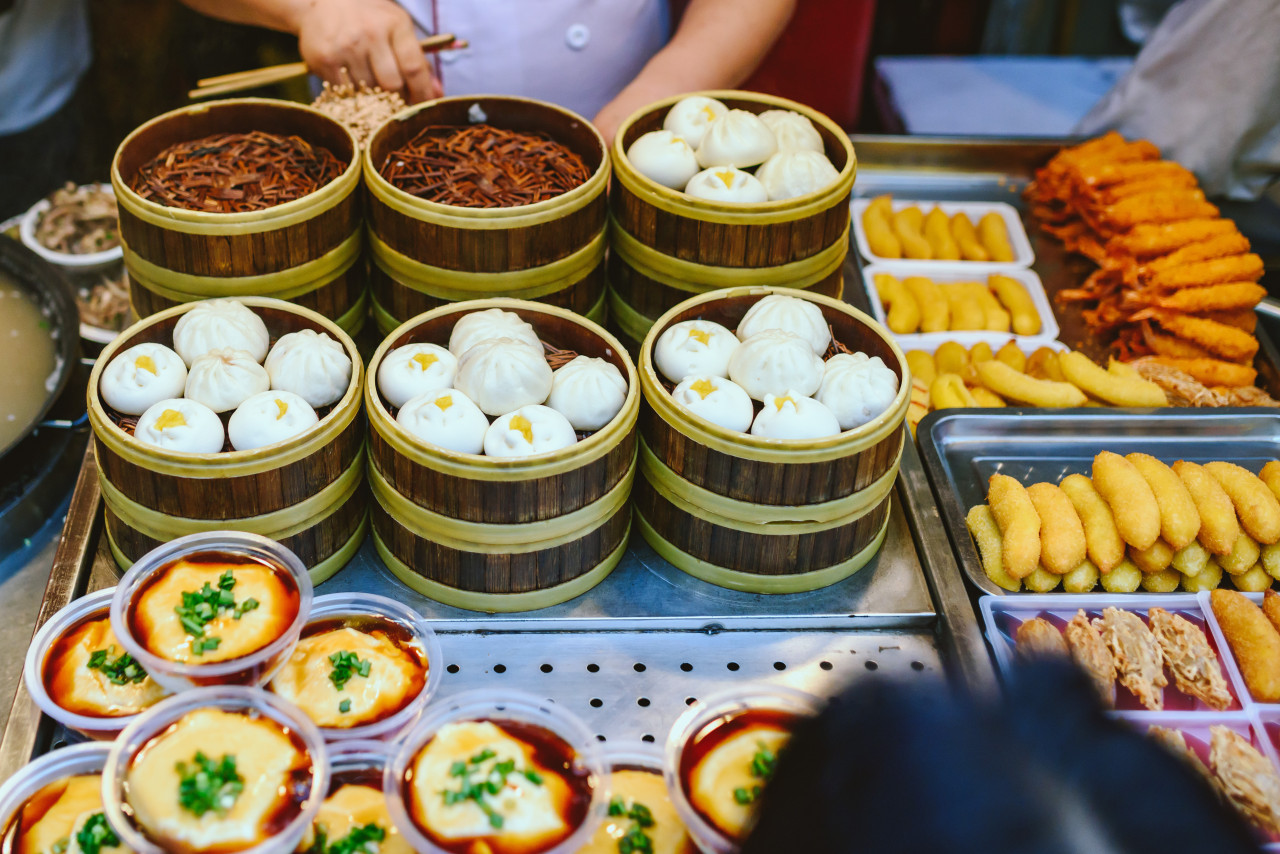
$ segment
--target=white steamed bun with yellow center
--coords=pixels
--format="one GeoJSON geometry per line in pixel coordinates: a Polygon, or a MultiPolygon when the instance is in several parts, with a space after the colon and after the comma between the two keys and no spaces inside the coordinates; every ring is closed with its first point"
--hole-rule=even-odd
{"type": "Polygon", "coordinates": [[[218,416],[206,406],[193,400],[176,398],[157,402],[142,413],[136,425],[134,435],[140,442],[173,452],[200,454],[216,453],[222,450],[224,443],[224,432],[222,423],[218,416]]]}
{"type": "Polygon", "coordinates": [[[517,457],[550,452],[574,445],[577,440],[573,427],[565,416],[547,406],[529,405],[495,419],[485,434],[483,445],[485,455],[493,457],[517,457]]]}
{"type": "Polygon", "coordinates": [[[421,441],[458,453],[480,454],[484,447],[484,439],[490,423],[473,401],[457,389],[444,389],[425,393],[409,400],[398,411],[395,421],[410,434],[421,441]]]}
{"type": "Polygon", "coordinates": [[[233,448],[238,451],[250,450],[288,440],[301,434],[319,422],[315,411],[300,395],[286,391],[272,390],[254,395],[239,406],[229,419],[227,433],[233,448]]]}
{"type": "Polygon", "coordinates": [[[751,427],[751,434],[762,438],[788,440],[809,440],[837,435],[841,430],[835,415],[822,403],[793,391],[780,395],[767,394],[763,402],[763,407],[751,427]]]}
{"type": "Polygon", "coordinates": [[[188,376],[187,366],[175,351],[159,343],[142,343],[129,348],[113,358],[101,375],[99,386],[103,400],[112,408],[127,415],[140,415],[156,402],[182,396],[188,376]]]}
{"type": "Polygon", "coordinates": [[[763,184],[753,175],[740,169],[725,166],[709,168],[693,176],[685,187],[685,193],[691,197],[713,201],[743,204],[754,204],[768,201],[768,194],[763,184]]]}
{"type": "Polygon", "coordinates": [[[399,408],[405,406],[409,400],[432,392],[450,388],[453,384],[458,368],[458,359],[445,348],[435,344],[420,342],[403,345],[389,351],[380,364],[376,378],[379,391],[391,406],[399,408]]]}
{"type": "Polygon", "coordinates": [[[669,381],[678,383],[693,374],[726,377],[731,356],[738,345],[738,340],[727,328],[715,322],[697,319],[675,323],[667,328],[655,342],[653,353],[654,365],[669,381]]]}
{"type": "Polygon", "coordinates": [[[702,418],[726,429],[744,433],[749,430],[754,416],[754,409],[751,399],[741,387],[726,378],[709,375],[692,375],[681,381],[671,393],[675,402],[702,418]]]}
{"type": "Polygon", "coordinates": [[[686,140],[667,130],[648,132],[640,137],[627,149],[627,158],[638,172],[661,185],[676,190],[682,190],[692,177],[700,170],[694,150],[686,140]]]}
{"type": "Polygon", "coordinates": [[[695,149],[699,146],[711,124],[728,113],[730,109],[722,102],[713,98],[697,95],[692,95],[682,99],[672,106],[664,118],[663,128],[686,140],[690,146],[695,149]]]}

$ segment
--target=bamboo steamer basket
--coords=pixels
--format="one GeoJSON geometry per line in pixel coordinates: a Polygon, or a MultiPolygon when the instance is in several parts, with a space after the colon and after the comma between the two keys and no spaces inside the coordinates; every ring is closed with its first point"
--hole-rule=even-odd
{"type": "Polygon", "coordinates": [[[758,113],[772,109],[792,110],[809,118],[823,139],[826,155],[839,172],[837,180],[827,188],[794,199],[750,205],[724,203],[692,198],[656,183],[638,172],[625,155],[628,148],[641,134],[660,129],[668,109],[686,95],[668,97],[638,111],[621,126],[613,143],[614,177],[610,193],[610,313],[614,327],[626,339],[641,342],[655,319],[692,295],[724,288],[749,286],[792,287],[840,298],[843,292],[843,262],[848,251],[850,221],[849,200],[856,173],[856,157],[848,136],[825,115],[793,101],[763,94],[738,91],[714,91],[699,93],[719,99],[731,108],[758,113]]]}
{"type": "Polygon", "coordinates": [[[301,557],[316,584],[335,574],[355,553],[367,532],[368,518],[365,485],[365,438],[362,414],[363,364],[353,340],[333,322],[308,309],[277,299],[251,297],[240,300],[263,318],[273,342],[283,334],[302,329],[322,330],[340,342],[352,359],[352,378],[343,396],[316,425],[296,438],[257,449],[206,454],[179,454],[142,443],[113,420],[98,391],[102,373],[115,355],[138,343],[157,342],[172,347],[172,334],[179,318],[194,306],[192,302],[167,309],[134,324],[106,347],[93,368],[88,385],[88,408],[99,478],[105,504],[105,526],[113,556],[123,570],[158,545],[184,535],[213,530],[242,530],[275,539],[301,557]]]}
{"type": "Polygon", "coordinates": [[[357,141],[345,126],[309,107],[278,99],[240,98],[193,105],[165,113],[138,127],[118,146],[110,175],[119,206],[120,227],[135,316],[146,317],[178,304],[206,298],[264,296],[288,300],[336,320],[345,331],[356,335],[367,317],[366,277],[361,259],[362,223],[361,163],[357,141]],[[219,213],[168,207],[142,198],[128,184],[141,166],[171,144],[215,134],[256,130],[299,137],[327,148],[347,167],[334,181],[303,197],[259,212],[219,213]]]}
{"type": "Polygon", "coordinates": [[[842,302],[821,295],[774,288],[738,288],[703,294],[678,305],[657,321],[643,343],[638,370],[644,399],[640,421],[640,473],[634,493],[635,520],[640,533],[663,558],[695,577],[726,588],[759,593],[793,593],[831,585],[859,570],[878,552],[887,530],[890,499],[902,453],[911,379],[902,351],[874,319],[842,302]],[[899,378],[899,391],[888,409],[866,425],[829,438],[803,441],[772,440],[728,430],[700,418],[675,402],[653,365],[653,346],[662,332],[679,321],[703,318],[734,329],[750,306],[771,293],[783,293],[816,303],[832,327],[836,339],[850,349],[880,357],[899,378]]]}
{"type": "Polygon", "coordinates": [[[364,172],[368,195],[374,314],[384,335],[407,319],[447,303],[493,297],[536,300],[600,320],[605,304],[606,196],[610,173],[610,158],[602,136],[586,119],[560,107],[534,99],[494,96],[446,98],[411,107],[389,120],[373,135],[364,153],[364,172]],[[582,157],[592,174],[583,184],[559,196],[534,204],[501,208],[467,208],[426,201],[397,188],[378,171],[387,156],[429,125],[465,126],[474,107],[483,112],[488,123],[508,130],[544,132],[582,157]]]}
{"type": "Polygon", "coordinates": [[[369,416],[373,537],[379,553],[391,572],[419,593],[453,606],[479,611],[504,612],[542,608],[568,600],[590,589],[609,574],[625,553],[631,525],[630,494],[636,467],[635,434],[641,390],[634,365],[616,339],[596,324],[557,306],[502,298],[443,305],[400,326],[379,346],[368,366],[373,378],[388,351],[408,343],[428,342],[446,346],[455,322],[468,313],[495,307],[514,312],[531,324],[544,343],[609,361],[621,370],[630,388],[621,410],[609,424],[566,449],[522,458],[498,458],[453,452],[415,440],[397,424],[372,379],[365,389],[365,408],[369,416]]]}

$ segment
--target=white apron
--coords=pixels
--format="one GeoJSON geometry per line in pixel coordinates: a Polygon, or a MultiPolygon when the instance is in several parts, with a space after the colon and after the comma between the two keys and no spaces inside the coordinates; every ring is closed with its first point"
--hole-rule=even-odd
{"type": "Polygon", "coordinates": [[[500,94],[527,96],[562,105],[590,119],[638,74],[648,60],[666,43],[669,33],[668,0],[398,0],[426,33],[451,32],[471,43],[466,50],[439,53],[434,64],[447,95],[500,94]]]}

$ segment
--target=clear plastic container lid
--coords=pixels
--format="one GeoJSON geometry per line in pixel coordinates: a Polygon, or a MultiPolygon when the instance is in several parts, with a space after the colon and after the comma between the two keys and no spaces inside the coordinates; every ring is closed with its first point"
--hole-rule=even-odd
{"type": "Polygon", "coordinates": [[[422,688],[406,705],[394,714],[376,722],[347,728],[319,727],[326,740],[332,742],[353,739],[394,739],[414,724],[420,717],[439,685],[443,667],[438,639],[425,618],[410,606],[384,596],[359,593],[338,593],[318,597],[313,600],[306,627],[321,621],[364,616],[378,618],[403,626],[421,647],[427,670],[422,688]]]}
{"type": "Polygon", "coordinates": [[[673,804],[698,848],[707,854],[737,854],[741,841],[731,838],[702,816],[689,799],[681,773],[684,750],[689,742],[718,720],[729,720],[748,712],[770,711],[779,712],[801,718],[812,717],[821,711],[823,704],[818,698],[799,690],[778,686],[763,685],[730,690],[712,696],[691,706],[674,723],[665,747],[664,772],[673,804]]]}
{"type": "Polygon", "coordinates": [[[65,709],[50,696],[45,681],[45,666],[50,648],[71,630],[87,620],[94,618],[108,618],[114,587],[86,595],[72,602],[52,616],[39,630],[29,646],[25,660],[23,675],[25,687],[40,709],[59,723],[90,738],[111,739],[135,719],[138,715],[106,716],[84,715],[65,709]]]}
{"type": "Polygon", "coordinates": [[[300,710],[280,698],[259,689],[243,686],[217,686],[191,690],[167,699],[138,717],[113,744],[103,772],[103,792],[107,819],[126,845],[139,854],[166,854],[166,848],[152,840],[132,820],[132,810],[127,806],[125,784],[128,772],[137,756],[152,740],[189,713],[202,709],[213,708],[229,712],[254,713],[266,717],[300,738],[310,758],[311,781],[307,795],[295,817],[283,828],[257,845],[237,850],[234,854],[283,854],[294,851],[328,794],[329,760],[326,745],[317,728],[300,710]]]}
{"type": "Polygon", "coordinates": [[[116,587],[110,610],[112,627],[124,647],[157,682],[173,692],[214,684],[264,685],[292,651],[308,618],[314,591],[307,568],[294,553],[275,541],[259,535],[233,531],[216,531],[189,535],[175,539],[149,552],[134,564],[116,587]],[[146,649],[131,632],[128,617],[136,598],[155,575],[177,560],[200,552],[224,552],[244,555],[285,569],[298,590],[298,610],[292,622],[276,640],[251,653],[232,659],[204,664],[179,663],[159,656],[146,649]]]}
{"type": "Polygon", "coordinates": [[[404,785],[407,773],[420,752],[445,724],[473,721],[512,722],[543,728],[567,743],[576,752],[575,768],[585,772],[592,794],[586,814],[580,825],[560,843],[536,854],[574,854],[591,837],[604,814],[608,801],[607,781],[597,743],[590,731],[579,718],[554,703],[523,692],[483,689],[460,693],[433,704],[416,727],[408,734],[385,773],[383,785],[392,819],[413,849],[421,854],[451,854],[448,850],[435,845],[410,816],[404,785]]]}
{"type": "Polygon", "coordinates": [[[9,828],[15,817],[24,805],[43,788],[60,780],[79,775],[101,773],[106,765],[111,748],[108,743],[92,742],[54,750],[34,760],[9,778],[0,788],[0,838],[5,838],[4,850],[8,851],[11,841],[7,839],[9,828]]]}

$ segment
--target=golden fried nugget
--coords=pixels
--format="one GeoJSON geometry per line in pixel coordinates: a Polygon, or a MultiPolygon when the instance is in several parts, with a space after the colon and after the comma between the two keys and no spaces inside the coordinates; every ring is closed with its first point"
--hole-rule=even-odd
{"type": "Polygon", "coordinates": [[[1002,558],[1002,536],[989,507],[985,504],[972,507],[966,517],[966,524],[978,548],[984,572],[991,581],[1003,589],[1013,592],[1019,591],[1022,585],[1020,580],[1012,577],[1004,570],[1002,558]]]}
{"type": "Polygon", "coordinates": [[[936,410],[951,408],[969,408],[978,406],[977,402],[964,384],[962,379],[958,374],[950,373],[939,373],[930,386],[930,399],[932,408],[936,410]]]}
{"type": "Polygon", "coordinates": [[[978,235],[992,262],[1003,263],[1008,263],[1013,261],[1015,257],[1004,220],[998,213],[992,212],[981,216],[977,227],[978,235]]]}
{"type": "Polygon", "coordinates": [[[970,364],[974,364],[994,358],[994,353],[990,344],[984,341],[980,341],[972,346],[969,350],[969,360],[970,364]]]}
{"type": "Polygon", "coordinates": [[[1157,572],[1143,572],[1141,586],[1144,591],[1151,593],[1168,593],[1176,591],[1181,583],[1184,576],[1175,569],[1170,568],[1157,572]]]}
{"type": "Polygon", "coordinates": [[[1280,499],[1280,460],[1273,460],[1264,465],[1258,476],[1268,487],[1277,498],[1280,499]]]}
{"type": "Polygon", "coordinates": [[[1077,594],[1090,592],[1097,586],[1100,576],[1098,569],[1092,562],[1086,559],[1077,567],[1062,577],[1063,590],[1068,593],[1077,594]]]}
{"type": "Polygon", "coordinates": [[[992,408],[1005,408],[1007,405],[1005,401],[993,392],[981,386],[976,386],[970,389],[970,393],[979,407],[992,408]]]}
{"type": "Polygon", "coordinates": [[[924,236],[932,251],[933,260],[952,261],[961,260],[961,251],[952,234],[948,217],[940,208],[936,206],[925,216],[923,230],[924,236]]]}
{"type": "Polygon", "coordinates": [[[921,380],[927,387],[936,377],[937,373],[936,364],[932,354],[922,351],[910,351],[905,354],[909,369],[913,378],[921,380]]]}
{"type": "Polygon", "coordinates": [[[1263,602],[1261,607],[1264,614],[1279,633],[1280,631],[1280,595],[1273,590],[1267,589],[1264,593],[1263,602]]]}
{"type": "Polygon", "coordinates": [[[1228,462],[1211,462],[1203,466],[1219,483],[1231,499],[1242,528],[1261,544],[1271,544],[1280,541],[1280,501],[1260,478],[1242,467],[1228,462]]]}
{"type": "Polygon", "coordinates": [[[1280,580],[1280,543],[1263,546],[1260,551],[1260,562],[1263,568],[1273,579],[1280,580]]]}
{"type": "Polygon", "coordinates": [[[932,248],[923,234],[923,215],[918,207],[910,206],[893,213],[890,220],[891,227],[901,246],[903,258],[929,260],[933,257],[932,248]]]}
{"type": "Polygon", "coordinates": [[[1168,684],[1163,669],[1163,654],[1153,634],[1141,618],[1131,612],[1112,607],[1103,609],[1102,616],[1092,621],[1112,654],[1115,663],[1118,681],[1125,687],[1149,710],[1160,712],[1163,708],[1163,688],[1168,684]]]}
{"type": "Polygon", "coordinates": [[[1132,561],[1145,574],[1151,574],[1163,572],[1170,568],[1174,550],[1162,539],[1158,539],[1148,549],[1129,549],[1129,556],[1132,561]]]}
{"type": "Polygon", "coordinates": [[[1262,592],[1270,588],[1273,581],[1271,577],[1260,564],[1256,564],[1244,573],[1232,576],[1232,582],[1239,591],[1249,593],[1257,593],[1262,592]]]}
{"type": "Polygon", "coordinates": [[[1197,541],[1193,541],[1175,553],[1171,561],[1172,566],[1185,576],[1196,576],[1207,566],[1211,556],[1207,549],[1197,541]]]}
{"type": "Polygon", "coordinates": [[[963,375],[969,363],[969,354],[967,349],[961,344],[955,341],[947,341],[938,346],[934,354],[934,360],[938,373],[951,373],[963,375]]]}
{"type": "Polygon", "coordinates": [[[1081,474],[1068,475],[1059,486],[1070,500],[1078,515],[1084,529],[1087,551],[1091,560],[1104,575],[1108,573],[1124,559],[1126,544],[1120,536],[1110,507],[1098,493],[1089,479],[1081,474]]]}
{"type": "Polygon", "coordinates": [[[902,245],[892,228],[892,198],[886,195],[878,197],[865,209],[862,219],[863,228],[871,253],[879,257],[896,259],[902,257],[902,245]]]}
{"type": "Polygon", "coordinates": [[[1231,802],[1254,824],[1270,834],[1280,834],[1280,780],[1271,762],[1244,737],[1223,725],[1215,724],[1210,727],[1210,763],[1223,791],[1231,802]]]}
{"type": "Polygon", "coordinates": [[[1029,356],[1025,370],[1028,375],[1040,379],[1044,379],[1059,382],[1065,382],[1065,377],[1058,362],[1058,352],[1048,347],[1040,347],[1029,356]]]}
{"type": "Polygon", "coordinates": [[[1114,567],[1110,573],[1102,576],[1101,582],[1104,590],[1109,593],[1130,593],[1139,589],[1144,576],[1139,568],[1127,558],[1114,567]]]}
{"type": "Polygon", "coordinates": [[[1219,564],[1211,558],[1196,576],[1184,576],[1182,580],[1182,587],[1184,591],[1194,593],[1212,591],[1220,586],[1224,573],[1219,564]]]}
{"type": "Polygon", "coordinates": [[[969,261],[985,262],[990,260],[990,256],[980,240],[974,225],[968,216],[962,212],[958,212],[951,217],[950,224],[952,234],[964,260],[969,261]]]}
{"type": "Polygon", "coordinates": [[[1031,501],[1040,520],[1041,564],[1052,573],[1063,575],[1078,567],[1086,558],[1086,543],[1084,530],[1079,517],[1069,497],[1056,485],[1041,482],[1026,488],[1026,492],[1031,501]]]}
{"type": "Polygon", "coordinates": [[[1013,331],[1019,335],[1036,335],[1041,331],[1042,322],[1034,303],[1026,288],[1016,279],[1000,274],[992,274],[988,279],[988,284],[1000,301],[1011,313],[1013,331]]]}
{"type": "Polygon", "coordinates": [[[1111,508],[1119,533],[1126,543],[1139,550],[1149,548],[1160,535],[1161,520],[1158,503],[1150,487],[1136,467],[1122,456],[1108,451],[1104,451],[1095,456],[1092,468],[1092,480],[1094,487],[1111,508]]]}
{"type": "Polygon", "coordinates": [[[1219,563],[1225,571],[1234,576],[1242,574],[1252,569],[1259,562],[1261,554],[1259,544],[1246,533],[1242,531],[1238,535],[1231,552],[1218,558],[1219,563]]]}
{"type": "Polygon", "coordinates": [[[966,282],[946,283],[939,285],[949,303],[950,319],[950,329],[957,331],[983,331],[986,325],[986,316],[980,304],[972,298],[966,282]]]}
{"type": "Polygon", "coordinates": [[[1088,401],[1083,392],[1068,383],[1037,379],[1016,370],[1003,361],[992,360],[976,366],[982,384],[1004,398],[1037,407],[1052,408],[1081,407],[1088,401]]]}
{"type": "Polygon", "coordinates": [[[1011,338],[995,353],[995,358],[1007,364],[1014,369],[1021,372],[1025,371],[1027,363],[1027,358],[1011,338]]]}
{"type": "Polygon", "coordinates": [[[1063,577],[1050,572],[1042,566],[1038,566],[1032,573],[1022,580],[1027,590],[1036,593],[1049,593],[1058,587],[1063,577]]]}
{"type": "Polygon", "coordinates": [[[1185,618],[1157,606],[1148,610],[1150,628],[1158,643],[1177,688],[1185,694],[1199,699],[1214,709],[1225,710],[1231,705],[1233,699],[1229,690],[1218,659],[1203,631],[1185,618]]]}
{"type": "Polygon", "coordinates": [[[1011,327],[1011,316],[984,282],[969,282],[965,284],[973,300],[979,304],[983,310],[986,320],[984,328],[988,331],[1009,332],[1011,327]]]}
{"type": "Polygon", "coordinates": [[[887,306],[885,322],[891,331],[901,334],[915,333],[920,326],[922,315],[921,307],[912,292],[899,280],[894,276],[886,273],[876,273],[873,278],[874,286],[882,304],[887,306]]]}
{"type": "Polygon", "coordinates": [[[1164,392],[1159,386],[1145,379],[1119,376],[1103,368],[1078,351],[1070,351],[1058,355],[1058,364],[1066,380],[1094,397],[1116,406],[1135,407],[1168,407],[1168,401],[1164,392]]]}
{"type": "Polygon", "coordinates": [[[938,285],[928,278],[919,276],[911,276],[904,279],[903,284],[916,300],[920,307],[921,317],[919,331],[924,333],[945,331],[949,330],[950,318],[949,303],[938,285]]]}
{"type": "Polygon", "coordinates": [[[1063,633],[1073,659],[1088,675],[1104,704],[1109,707],[1114,706],[1116,669],[1114,657],[1098,630],[1090,620],[1083,610],[1079,610],[1065,628],[1063,633]]]}
{"type": "Polygon", "coordinates": [[[1177,474],[1167,465],[1151,455],[1140,453],[1126,454],[1126,459],[1135,466],[1147,482],[1155,496],[1161,517],[1161,536],[1176,552],[1195,540],[1201,526],[1198,510],[1186,486],[1177,474]]]}
{"type": "Polygon", "coordinates": [[[1068,646],[1060,631],[1047,620],[1038,617],[1027,620],[1020,624],[1015,633],[1016,652],[1021,657],[1027,659],[1065,657],[1070,655],[1068,646]]]}
{"type": "Polygon", "coordinates": [[[1261,703],[1274,703],[1280,701],[1280,634],[1257,605],[1238,592],[1222,589],[1211,591],[1210,600],[1213,613],[1236,660],[1243,678],[1254,700],[1261,703]]]}
{"type": "Polygon", "coordinates": [[[1178,460],[1170,467],[1183,482],[1196,507],[1200,522],[1199,540],[1211,554],[1225,555],[1230,553],[1240,532],[1235,510],[1230,498],[1215,478],[1196,463],[1178,460]]]}

